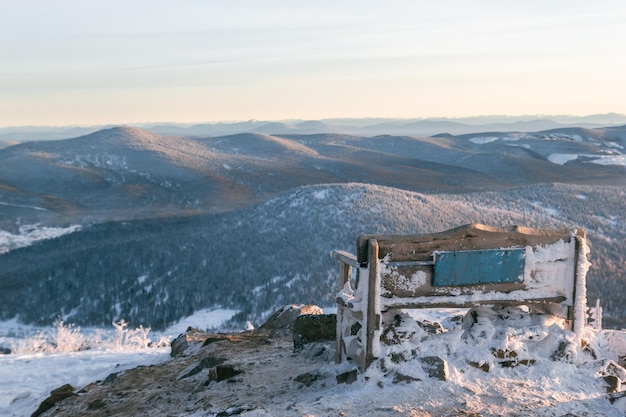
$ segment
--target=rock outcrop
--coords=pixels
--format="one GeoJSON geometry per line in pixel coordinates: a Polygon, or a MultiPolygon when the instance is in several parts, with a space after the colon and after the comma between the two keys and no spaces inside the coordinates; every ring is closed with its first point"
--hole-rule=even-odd
{"type": "Polygon", "coordinates": [[[305,314],[297,317],[292,327],[292,333],[294,345],[294,350],[298,350],[308,343],[326,341],[331,341],[336,339],[336,333],[337,319],[335,314],[305,314]]]}
{"type": "Polygon", "coordinates": [[[319,307],[314,305],[296,304],[289,305],[286,305],[275,312],[257,329],[261,331],[268,331],[275,336],[279,335],[284,336],[290,335],[292,330],[293,325],[297,318],[302,315],[320,315],[324,314],[323,310],[319,307]]]}

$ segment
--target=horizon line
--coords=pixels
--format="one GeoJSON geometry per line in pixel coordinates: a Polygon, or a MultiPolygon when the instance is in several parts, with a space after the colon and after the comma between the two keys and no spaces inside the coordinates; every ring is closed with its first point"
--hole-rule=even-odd
{"type": "MultiPolygon", "coordinates": [[[[166,125],[171,124],[185,126],[224,124],[251,123],[292,122],[330,121],[333,120],[379,120],[402,121],[454,121],[470,119],[493,118],[523,119],[538,120],[554,118],[563,118],[580,119],[609,116],[626,118],[626,114],[615,112],[610,112],[606,113],[596,113],[580,115],[555,113],[551,114],[540,113],[536,114],[521,114],[517,115],[507,114],[486,114],[467,116],[437,116],[395,117],[379,117],[375,116],[349,117],[299,118],[277,119],[264,119],[248,118],[225,120],[213,120],[186,122],[168,121],[155,121],[113,122],[89,124],[78,123],[76,124],[65,124],[55,125],[45,124],[37,125],[33,124],[19,125],[1,125],[0,129],[53,128],[53,129],[72,128],[84,128],[103,127],[101,128],[124,126],[135,126],[166,125]]],[[[523,120],[514,120],[513,123],[523,120]]]]}

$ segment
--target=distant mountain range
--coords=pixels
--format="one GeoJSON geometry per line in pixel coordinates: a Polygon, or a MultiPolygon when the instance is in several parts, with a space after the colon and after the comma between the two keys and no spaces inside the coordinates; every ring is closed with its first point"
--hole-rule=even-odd
{"type": "MultiPolygon", "coordinates": [[[[570,127],[533,132],[499,131],[434,136],[276,133],[244,133],[222,136],[166,136],[131,127],[109,128],[72,139],[27,142],[0,149],[0,317],[49,324],[58,316],[79,324],[108,324],[116,318],[160,329],[198,309],[219,306],[241,310],[235,320],[257,322],[279,305],[296,301],[331,305],[336,266],[328,254],[334,249],[351,250],[358,233],[431,233],[475,221],[500,226],[515,224],[539,227],[583,226],[589,230],[594,265],[589,278],[590,300],[602,299],[607,325],[626,328],[626,313],[621,305],[626,296],[626,232],[626,125],[598,128],[570,127]],[[35,242],[34,236],[61,236],[35,242]]],[[[317,128],[315,123],[305,123],[302,128],[317,128]]]]}
{"type": "Polygon", "coordinates": [[[374,184],[425,193],[453,193],[505,189],[512,186],[541,183],[624,184],[626,127],[588,128],[565,128],[534,133],[502,132],[424,137],[382,135],[371,137],[339,134],[277,135],[250,133],[208,138],[165,136],[130,127],[115,127],[73,139],[31,142],[0,149],[0,229],[15,231],[20,224],[40,223],[53,226],[176,215],[217,213],[243,208],[303,185],[355,182],[374,184]]]}
{"type": "MultiPolygon", "coordinates": [[[[418,136],[429,136],[446,133],[457,135],[490,131],[501,131],[510,132],[514,131],[531,132],[568,127],[598,128],[612,126],[626,125],[626,115],[613,113],[582,116],[556,115],[538,115],[516,116],[497,115],[454,118],[425,118],[405,119],[383,118],[339,118],[316,120],[295,120],[273,121],[252,120],[235,122],[217,122],[192,124],[170,123],[142,123],[129,125],[157,134],[179,136],[220,136],[244,133],[261,133],[273,135],[288,134],[306,134],[337,133],[361,136],[371,136],[383,134],[418,136]]],[[[13,144],[31,141],[64,139],[84,135],[116,126],[114,124],[100,126],[63,126],[59,127],[35,126],[0,127],[0,148],[13,144]]]]}

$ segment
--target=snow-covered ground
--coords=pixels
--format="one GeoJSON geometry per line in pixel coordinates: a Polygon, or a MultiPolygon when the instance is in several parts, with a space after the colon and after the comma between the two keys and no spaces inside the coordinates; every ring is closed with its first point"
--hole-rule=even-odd
{"type": "Polygon", "coordinates": [[[191,316],[180,319],[178,322],[170,326],[161,333],[167,337],[175,337],[185,332],[188,327],[190,326],[202,331],[206,331],[218,329],[222,326],[222,324],[234,316],[239,310],[225,309],[217,309],[204,309],[197,311],[191,316]]]}
{"type": "Polygon", "coordinates": [[[586,154],[577,154],[559,153],[555,153],[548,156],[549,161],[556,164],[563,165],[568,162],[576,160],[580,158],[588,158],[591,163],[602,165],[617,165],[626,166],[626,155],[618,154],[620,155],[608,155],[586,154]]]}
{"type": "MultiPolygon", "coordinates": [[[[367,415],[423,417],[447,415],[500,416],[596,416],[623,417],[626,412],[626,397],[610,402],[603,376],[623,370],[620,366],[611,369],[626,353],[626,332],[600,330],[589,327],[584,332],[585,349],[575,346],[573,333],[563,329],[547,317],[526,315],[524,307],[510,309],[506,320],[500,315],[482,310],[473,325],[455,320],[467,310],[412,310],[397,328],[402,342],[386,346],[384,366],[378,362],[351,384],[336,384],[335,375],[350,368],[349,364],[334,364],[334,342],[293,353],[290,338],[261,341],[252,348],[239,348],[236,342],[213,343],[175,360],[170,360],[168,347],[141,348],[116,344],[79,352],[25,353],[0,356],[0,416],[29,416],[51,390],[68,383],[79,389],[96,380],[104,380],[109,374],[140,366],[172,361],[171,369],[155,370],[155,376],[169,381],[164,397],[174,401],[154,401],[151,405],[154,415],[212,416],[230,410],[244,417],[273,416],[360,416],[367,415]],[[208,356],[229,356],[228,362],[243,370],[243,374],[233,383],[213,382],[206,388],[206,372],[172,382],[171,378],[208,356]],[[436,355],[447,362],[447,381],[429,377],[419,358],[436,355]],[[443,324],[439,330],[425,330],[413,320],[443,324]],[[307,374],[313,378],[304,386],[294,378],[307,374]]],[[[185,327],[214,328],[232,315],[233,311],[205,310],[181,322],[175,330],[185,327]]],[[[0,345],[6,345],[10,335],[37,330],[13,321],[2,323],[0,345]]],[[[136,388],[133,401],[145,404],[149,395],[154,397],[154,386],[149,389],[136,388]]],[[[79,337],[71,326],[63,326],[66,338],[79,337]]],[[[94,329],[84,330],[86,339],[102,341],[105,337],[94,338],[94,329]]],[[[111,340],[118,341],[120,332],[119,327],[111,332],[111,340]]],[[[163,379],[140,383],[163,385],[163,379]]]]}
{"type": "MultiPolygon", "coordinates": [[[[626,155],[622,154],[623,148],[619,143],[607,141],[601,143],[592,138],[584,138],[579,135],[572,135],[561,133],[550,134],[512,133],[512,134],[501,136],[474,136],[468,140],[474,144],[485,145],[498,141],[513,142],[526,139],[535,141],[542,140],[569,140],[575,142],[582,142],[586,141],[591,143],[598,147],[601,153],[552,153],[546,156],[548,161],[560,165],[583,158],[594,164],[605,165],[626,165],[626,155]]],[[[521,146],[530,149],[534,149],[532,144],[526,143],[514,146],[521,146]]]]}
{"type": "Polygon", "coordinates": [[[170,354],[169,341],[185,331],[190,326],[203,330],[219,328],[223,322],[235,314],[236,310],[214,309],[205,309],[183,319],[162,332],[154,333],[144,328],[130,329],[117,323],[115,327],[108,329],[87,328],[82,329],[61,323],[49,328],[41,328],[22,324],[16,319],[0,323],[0,348],[10,348],[14,353],[0,355],[0,416],[30,416],[44,399],[49,396],[50,391],[68,383],[79,389],[92,382],[105,379],[108,375],[142,365],[149,365],[166,361],[170,354]]]}
{"type": "Polygon", "coordinates": [[[107,349],[101,349],[76,352],[20,354],[0,355],[0,409],[0,416],[28,416],[32,414],[43,400],[50,395],[50,391],[68,383],[77,388],[81,388],[92,382],[105,379],[109,374],[136,367],[140,365],[148,365],[165,361],[169,356],[169,348],[148,348],[134,351],[118,351],[107,349]]]}
{"type": "MultiPolygon", "coordinates": [[[[467,310],[412,310],[411,317],[416,320],[443,323],[445,331],[429,336],[418,326],[404,322],[399,328],[405,336],[404,344],[392,345],[388,354],[410,353],[414,357],[439,356],[448,363],[448,381],[428,378],[418,359],[410,359],[371,368],[353,384],[336,384],[333,376],[347,365],[335,365],[332,360],[331,344],[326,345],[326,354],[292,353],[289,339],[273,343],[271,347],[239,351],[230,343],[226,348],[241,367],[251,367],[243,378],[267,380],[258,391],[246,388],[246,384],[211,384],[213,396],[228,398],[245,395],[237,390],[243,389],[247,398],[247,404],[232,404],[232,409],[243,408],[240,415],[248,417],[288,415],[313,417],[331,415],[433,416],[437,415],[596,416],[622,417],[626,411],[626,398],[610,403],[602,377],[610,364],[620,360],[620,354],[626,354],[626,332],[586,330],[585,337],[590,347],[587,352],[577,349],[563,351],[564,356],[556,360],[552,357],[562,342],[571,342],[572,334],[540,319],[522,315],[505,323],[501,318],[487,313],[471,329],[450,318],[465,314],[467,310]],[[501,366],[492,351],[498,347],[504,352],[517,352],[513,366],[501,366]],[[307,372],[320,378],[307,387],[298,386],[293,377],[307,372]],[[402,375],[403,382],[393,382],[397,375],[402,375]],[[537,361],[526,365],[523,359],[532,359],[537,361]],[[480,369],[480,365],[490,367],[489,372],[480,369]]],[[[104,380],[109,374],[143,365],[161,363],[170,360],[168,347],[144,348],[118,345],[77,352],[25,353],[0,356],[0,416],[29,416],[51,390],[67,383],[79,389],[96,380],[104,380]]],[[[225,310],[205,310],[178,323],[177,331],[188,326],[214,328],[235,312],[225,310]]],[[[36,329],[21,326],[15,321],[2,323],[0,344],[7,344],[6,334],[31,333],[36,329]]],[[[193,409],[195,402],[190,401],[187,416],[212,416],[216,413],[193,409]]],[[[79,337],[71,326],[64,326],[70,336],[79,337]]],[[[112,331],[112,340],[119,340],[119,328],[112,331]]],[[[85,338],[93,337],[93,329],[84,331],[85,338]]],[[[156,415],[164,405],[155,404],[153,411],[156,415]]],[[[185,384],[195,384],[194,378],[187,378],[185,384]]],[[[170,395],[176,396],[176,386],[172,385],[170,395]]]]}

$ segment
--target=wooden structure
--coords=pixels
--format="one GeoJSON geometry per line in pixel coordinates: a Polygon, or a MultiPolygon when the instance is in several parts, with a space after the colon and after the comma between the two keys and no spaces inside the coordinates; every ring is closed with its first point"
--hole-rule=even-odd
{"type": "Polygon", "coordinates": [[[520,227],[497,228],[478,224],[471,224],[440,233],[415,235],[363,235],[358,237],[356,244],[356,256],[342,251],[333,251],[333,257],[340,262],[337,322],[337,340],[336,361],[352,360],[358,363],[362,372],[377,358],[382,324],[382,312],[395,309],[521,305],[540,305],[551,313],[564,319],[567,326],[579,334],[585,321],[586,296],[585,277],[588,267],[585,229],[569,229],[549,230],[520,227]]]}

